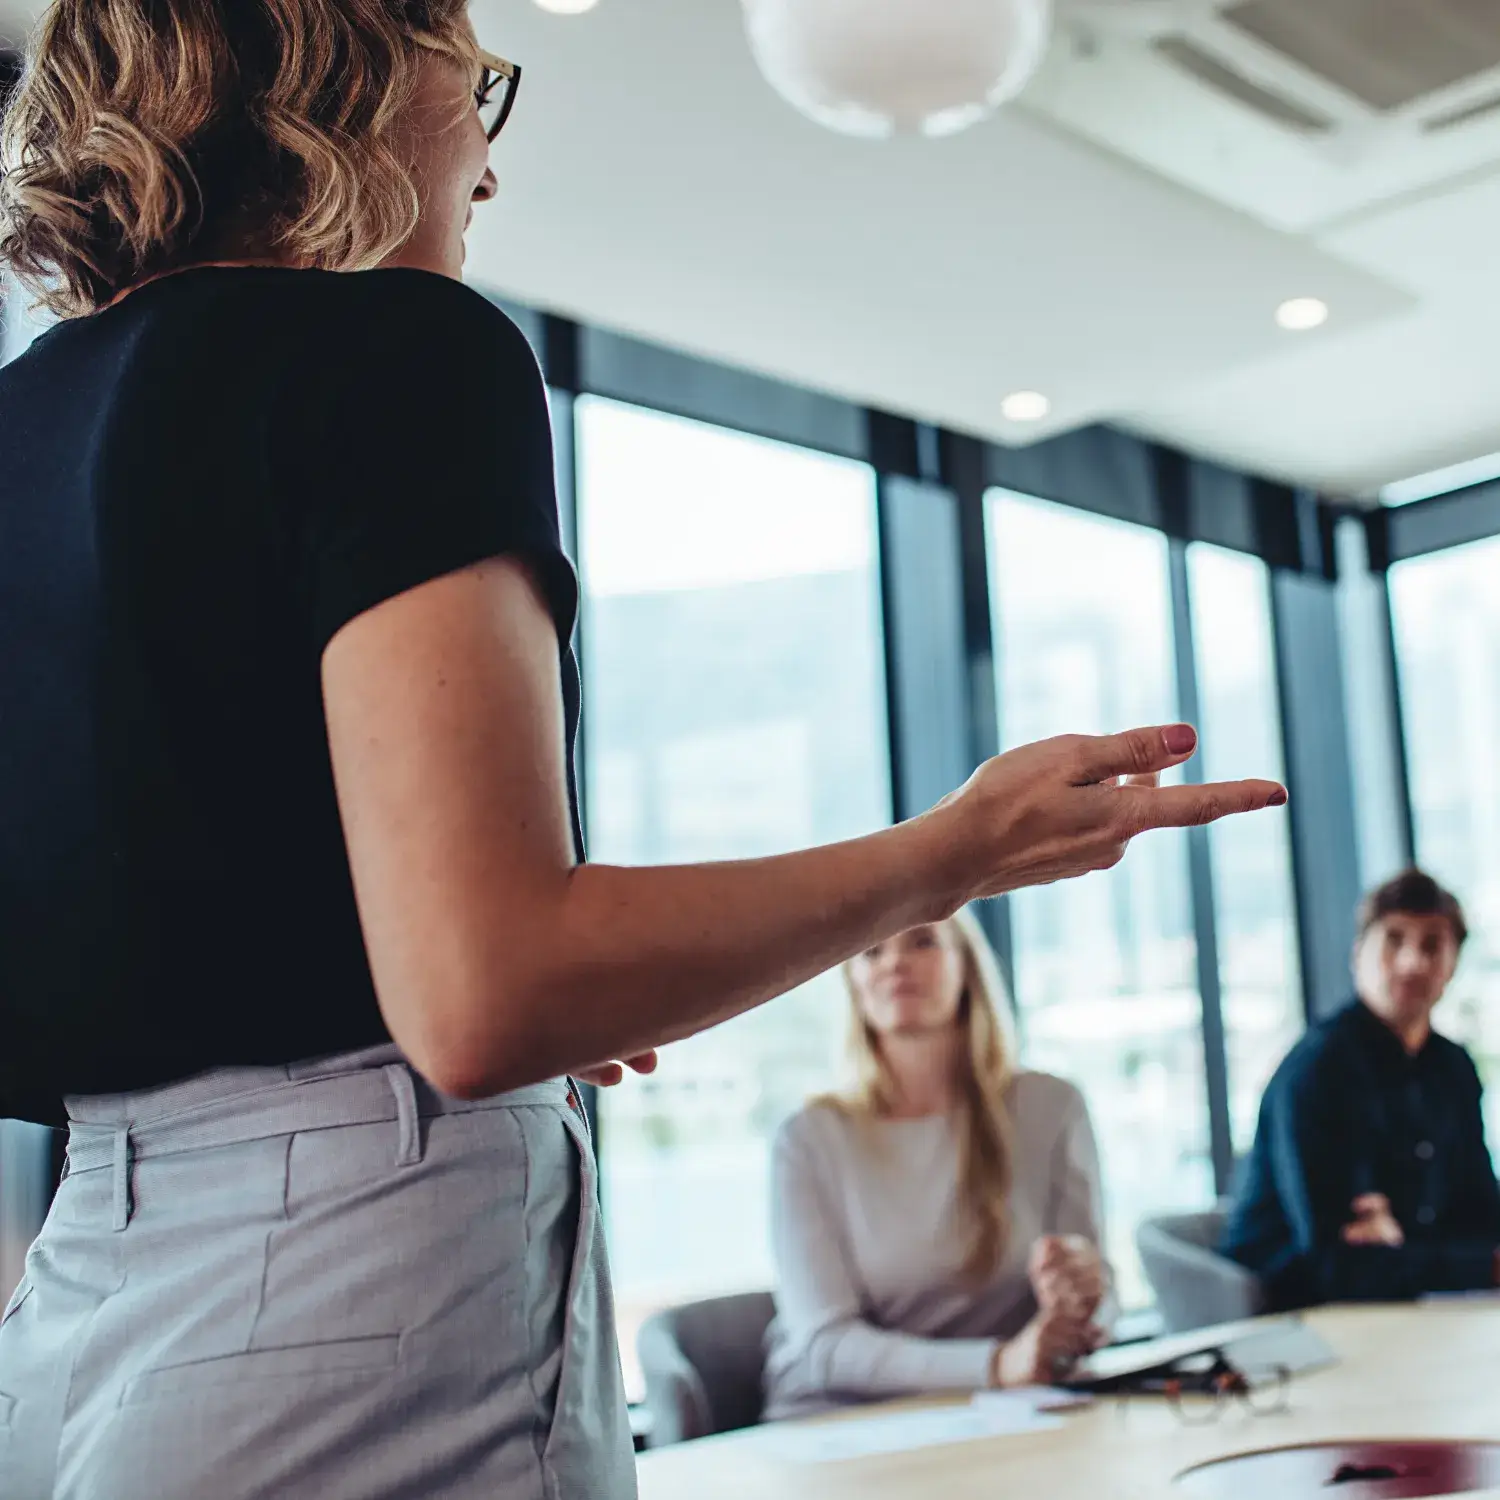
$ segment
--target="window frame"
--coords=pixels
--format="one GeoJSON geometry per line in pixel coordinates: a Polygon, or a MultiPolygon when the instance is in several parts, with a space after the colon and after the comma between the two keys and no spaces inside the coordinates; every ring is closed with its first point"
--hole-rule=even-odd
{"type": "MultiPolygon", "coordinates": [[[[874,467],[894,816],[909,817],[943,794],[999,748],[983,496],[995,486],[1161,531],[1169,541],[1176,686],[1183,718],[1194,718],[1200,698],[1186,579],[1186,547],[1197,540],[1260,557],[1269,567],[1284,764],[1292,796],[1293,872],[1305,1015],[1331,1010],[1343,991],[1331,955],[1344,964],[1343,928],[1352,924],[1358,865],[1347,779],[1315,774],[1328,735],[1311,733],[1339,686],[1329,680],[1329,662],[1337,666],[1337,573],[1332,536],[1346,508],[1289,485],[1243,473],[1101,424],[1013,449],[493,297],[530,339],[553,394],[559,453],[559,497],[565,537],[577,536],[577,508],[571,401],[594,395],[867,463],[874,467]],[[1291,637],[1311,631],[1324,648],[1312,674],[1291,672],[1291,637]],[[1330,787],[1341,780],[1346,789],[1343,810],[1329,804],[1330,787]]],[[[1234,1171],[1213,878],[1205,833],[1190,837],[1190,892],[1203,1016],[1211,1152],[1216,1190],[1228,1192],[1234,1171]]],[[[980,914],[1010,981],[1015,965],[1008,902],[984,902],[980,914]]],[[[1347,756],[1347,729],[1340,718],[1338,746],[1347,756]]],[[[601,1153],[608,1150],[607,1129],[595,1137],[601,1153]]],[[[586,703],[579,734],[589,733],[586,703]]]]}

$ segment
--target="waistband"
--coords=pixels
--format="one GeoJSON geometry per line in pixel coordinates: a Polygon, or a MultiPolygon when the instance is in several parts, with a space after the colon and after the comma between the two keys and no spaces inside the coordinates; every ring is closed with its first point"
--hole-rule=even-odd
{"type": "Polygon", "coordinates": [[[406,1061],[398,1046],[388,1044],[288,1063],[217,1068],[157,1087],[123,1093],[70,1096],[64,1101],[71,1122],[86,1124],[135,1124],[168,1116],[208,1103],[267,1090],[288,1083],[346,1075],[406,1061]]]}
{"type": "Polygon", "coordinates": [[[67,1156],[68,1174],[118,1166],[123,1152],[131,1159],[215,1148],[301,1132],[396,1120],[405,1127],[422,1117],[508,1109],[566,1106],[581,1114],[581,1107],[569,1079],[555,1079],[481,1100],[458,1100],[438,1093],[391,1047],[285,1068],[219,1070],[155,1090],[117,1096],[90,1096],[68,1100],[70,1121],[67,1156]]]}

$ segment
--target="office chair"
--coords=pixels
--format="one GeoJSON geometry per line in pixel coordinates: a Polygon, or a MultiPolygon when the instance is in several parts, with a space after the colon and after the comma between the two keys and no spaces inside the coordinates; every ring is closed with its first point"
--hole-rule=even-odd
{"type": "Polygon", "coordinates": [[[13,1120],[0,1120],[0,1309],[5,1306],[22,1275],[27,1250],[43,1224],[52,1195],[54,1142],[53,1132],[45,1127],[13,1120]]]}
{"type": "Polygon", "coordinates": [[[1155,1294],[1167,1334],[1258,1316],[1266,1310],[1265,1292],[1257,1276],[1217,1252],[1228,1216],[1223,1205],[1204,1212],[1161,1216],[1144,1221],[1137,1230],[1137,1246],[1145,1272],[1155,1294]]]}
{"type": "Polygon", "coordinates": [[[647,1441],[651,1448],[753,1426],[761,1420],[764,1402],[764,1339],[776,1309],[770,1292],[756,1292],[694,1302],[655,1314],[641,1326],[636,1346],[645,1378],[651,1428],[647,1441]]]}

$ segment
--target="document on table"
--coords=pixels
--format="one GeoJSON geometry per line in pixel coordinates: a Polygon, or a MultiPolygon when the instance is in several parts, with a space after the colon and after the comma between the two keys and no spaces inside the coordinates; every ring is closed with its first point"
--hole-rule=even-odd
{"type": "Polygon", "coordinates": [[[790,1462],[810,1464],[847,1461],[1011,1435],[1052,1430],[1065,1425],[1055,1412],[1088,1402],[1074,1393],[1048,1390],[979,1392],[968,1405],[934,1408],[870,1417],[764,1428],[763,1438],[767,1451],[790,1462]]]}
{"type": "Polygon", "coordinates": [[[1000,1418],[1009,1413],[1014,1414],[1012,1420],[1020,1420],[1027,1415],[1037,1416],[1066,1411],[1091,1405],[1095,1398],[1088,1392],[1052,1387],[1028,1387],[1008,1390],[986,1390],[975,1393],[972,1399],[973,1405],[1000,1418]]]}

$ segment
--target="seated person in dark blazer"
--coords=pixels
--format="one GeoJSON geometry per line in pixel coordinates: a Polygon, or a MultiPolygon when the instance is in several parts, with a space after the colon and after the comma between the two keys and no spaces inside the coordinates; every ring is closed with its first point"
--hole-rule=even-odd
{"type": "Polygon", "coordinates": [[[1255,1142],[1221,1249],[1264,1280],[1272,1305],[1285,1310],[1330,1301],[1403,1300],[1429,1293],[1476,1290],[1500,1285],[1500,1194],[1484,1136],[1480,1079],[1466,1050],[1432,1031],[1430,1016],[1453,975],[1468,929],[1458,900],[1420,871],[1409,871],[1375,890],[1362,903],[1353,958],[1357,1000],[1310,1030],[1279,1067],[1264,1096],[1255,1142]]]}

